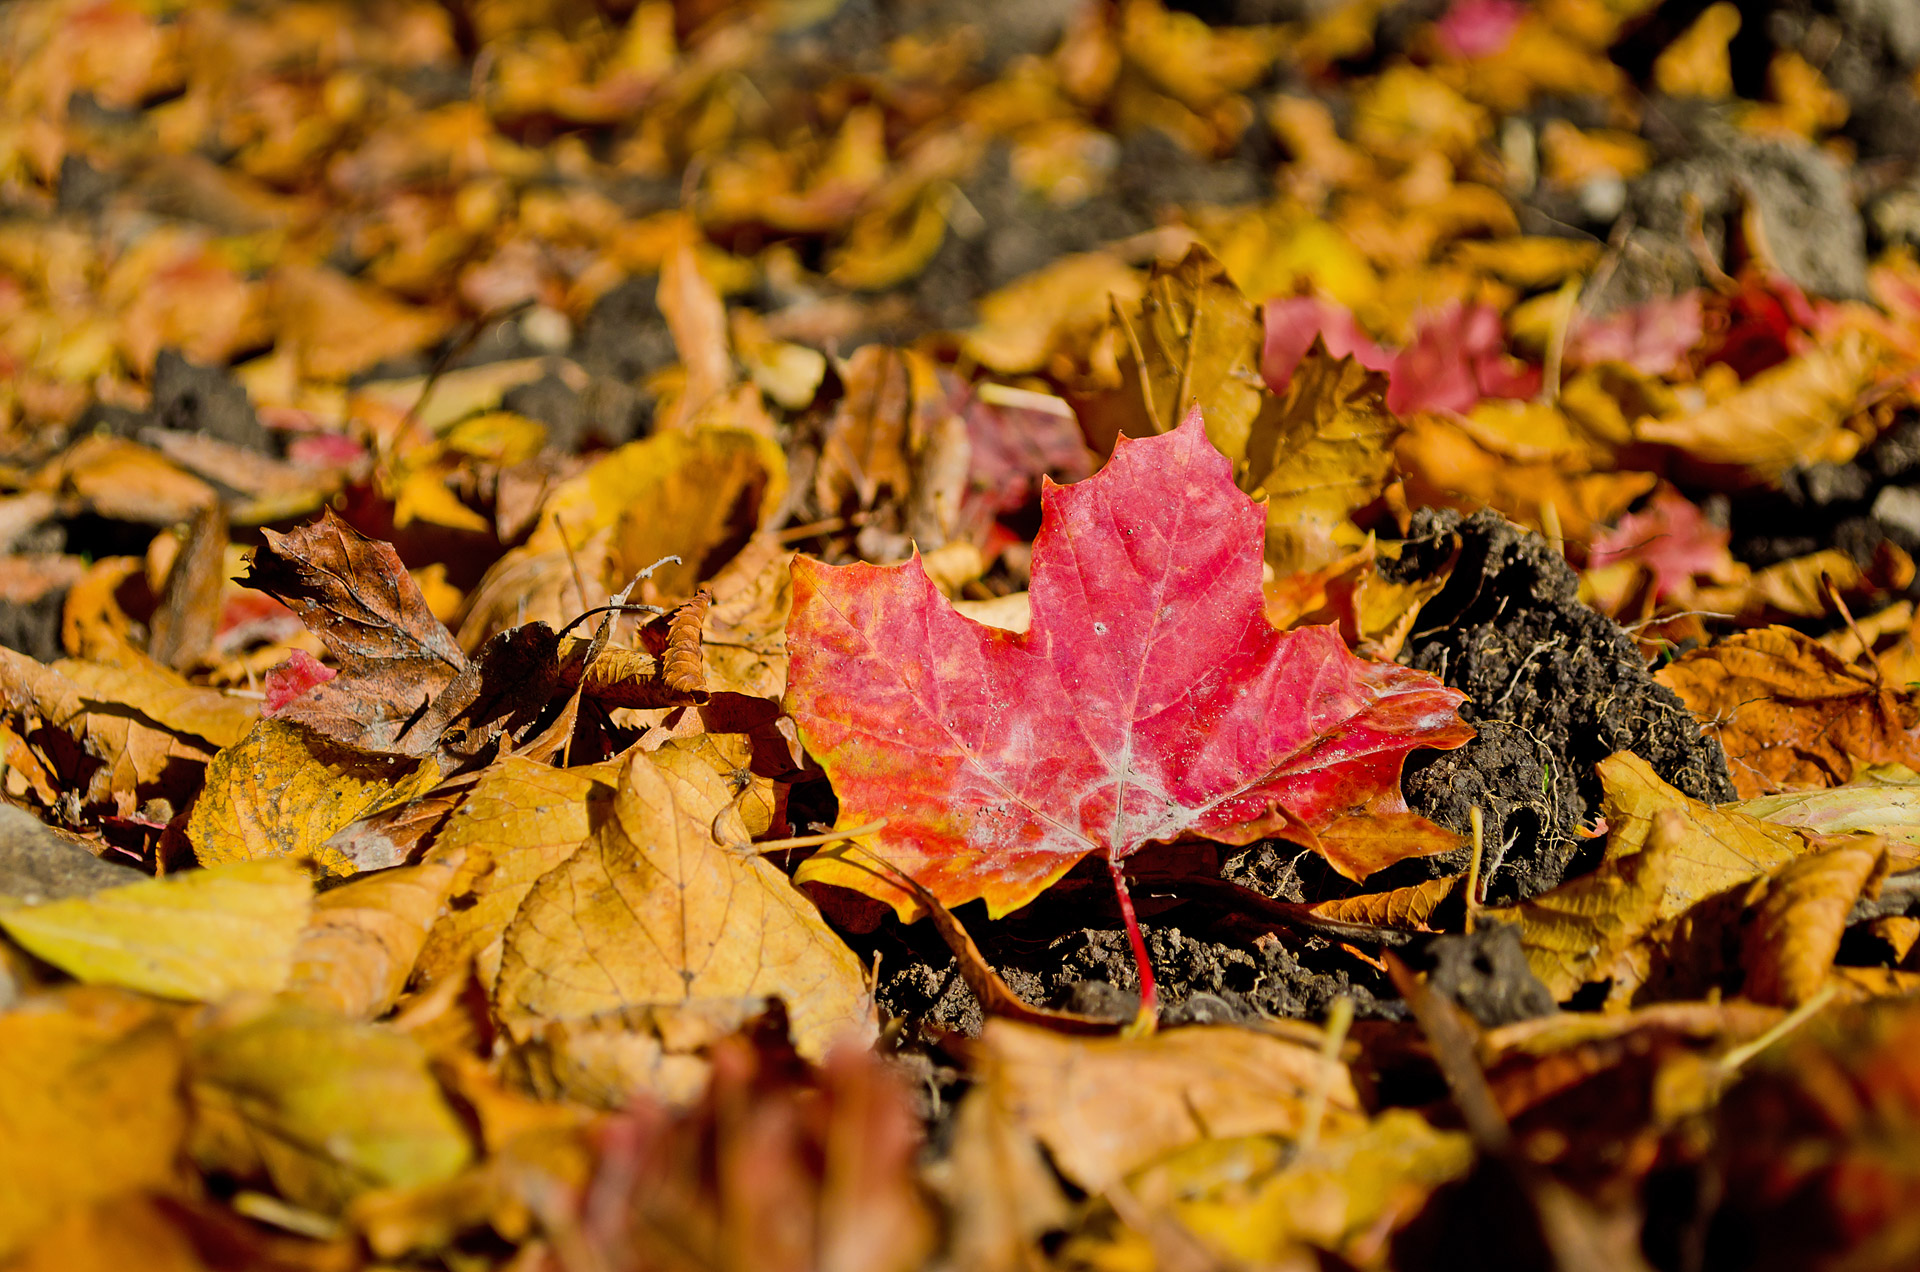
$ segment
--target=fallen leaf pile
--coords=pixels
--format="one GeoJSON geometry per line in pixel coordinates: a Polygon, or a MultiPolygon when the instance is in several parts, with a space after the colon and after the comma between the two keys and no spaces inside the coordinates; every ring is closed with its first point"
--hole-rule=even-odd
{"type": "Polygon", "coordinates": [[[0,8],[0,1270],[714,1269],[1903,1269],[1920,1262],[1920,1008],[1920,99],[1920,42],[1900,5],[1552,0],[1164,0],[879,4],[856,0],[319,0],[298,4],[19,0],[0,8]]]}

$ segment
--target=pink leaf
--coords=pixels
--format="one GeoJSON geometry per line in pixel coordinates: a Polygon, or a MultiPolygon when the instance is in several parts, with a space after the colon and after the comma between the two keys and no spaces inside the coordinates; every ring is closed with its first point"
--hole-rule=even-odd
{"type": "Polygon", "coordinates": [[[334,679],[338,672],[321,664],[304,650],[294,649],[284,663],[270,669],[265,675],[265,701],[262,714],[271,717],[286,709],[290,704],[316,686],[334,679]]]}
{"type": "Polygon", "coordinates": [[[1454,58],[1480,58],[1496,56],[1506,51],[1520,22],[1526,13],[1526,7],[1517,0],[1455,0],[1445,15],[1436,23],[1435,33],[1442,52],[1454,58]]]}
{"type": "MultiPolygon", "coordinates": [[[[1278,833],[1314,848],[1354,879],[1404,857],[1451,847],[1453,838],[1408,812],[1399,790],[1400,767],[1413,748],[1459,746],[1472,732],[1454,713],[1463,696],[1421,671],[1354,657],[1330,626],[1278,632],[1264,619],[1261,577],[1264,510],[1234,486],[1229,462],[1209,443],[1197,409],[1172,434],[1120,442],[1108,467],[1084,483],[1043,487],[1043,523],[1032,552],[1032,630],[1022,635],[985,627],[958,616],[918,564],[832,566],[796,559],[787,708],[835,785],[843,824],[887,817],[875,850],[950,906],[981,897],[996,916],[1028,903],[1080,859],[1098,852],[1115,865],[1148,843],[1197,836],[1238,844],[1278,833]]],[[[801,877],[840,884],[904,905],[900,891],[849,861],[815,858],[801,877]]]]}
{"type": "Polygon", "coordinates": [[[1351,313],[1341,306],[1313,297],[1293,297],[1268,300],[1264,313],[1265,332],[1261,368],[1263,378],[1275,392],[1283,392],[1316,337],[1324,339],[1328,353],[1336,358],[1352,356],[1365,368],[1378,371],[1389,370],[1395,358],[1364,335],[1351,313]]]}
{"type": "Polygon", "coordinates": [[[1704,309],[1700,292],[1695,290],[1670,298],[1659,298],[1631,307],[1602,320],[1584,320],[1576,323],[1567,341],[1566,358],[1570,366],[1586,366],[1608,361],[1625,364],[1646,375],[1668,375],[1700,342],[1703,335],[1704,309]]]}
{"type": "Polygon", "coordinates": [[[1670,488],[1662,487],[1642,510],[1626,514],[1615,527],[1595,534],[1588,556],[1590,570],[1630,560],[1645,565],[1653,574],[1654,600],[1684,591],[1695,576],[1727,578],[1734,564],[1728,546],[1731,532],[1710,522],[1699,508],[1670,488]]]}

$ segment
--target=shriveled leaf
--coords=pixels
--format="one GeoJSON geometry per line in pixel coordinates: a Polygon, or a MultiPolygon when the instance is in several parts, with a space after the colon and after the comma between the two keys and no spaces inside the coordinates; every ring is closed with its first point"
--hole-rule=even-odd
{"type": "Polygon", "coordinates": [[[320,894],[314,901],[312,917],[292,948],[288,995],[349,1018],[370,1019],[381,1015],[400,997],[428,932],[443,908],[461,861],[456,856],[368,874],[320,894]]]}
{"type": "Polygon", "coordinates": [[[44,904],[0,910],[0,927],[21,946],[84,982],[114,985],[170,998],[213,1001],[241,991],[276,992],[287,982],[294,947],[312,906],[312,885],[306,874],[288,862],[271,860],[228,864],[159,879],[144,880],[44,904]]]}
{"type": "Polygon", "coordinates": [[[431,1075],[424,1050],[412,1037],[375,1025],[361,1024],[300,1004],[280,1004],[254,1016],[206,1028],[194,1037],[188,1077],[196,1124],[190,1149],[203,1169],[229,1171],[244,1178],[262,1170],[282,1196],[298,1206],[325,1214],[337,1213],[349,1199],[372,1188],[420,1185],[452,1177],[473,1155],[466,1132],[431,1075]]]}
{"type": "Polygon", "coordinates": [[[1324,1059],[1310,1043],[1229,1026],[1192,1026],[1144,1038],[1074,1038],[1013,1021],[992,1020],[983,1032],[989,1090],[996,1089],[1013,1120],[1045,1146],[1064,1176],[1093,1193],[1120,1182],[1135,1169],[1201,1138],[1273,1133],[1295,1136],[1304,1128],[1309,1094],[1323,1083],[1328,1093],[1322,1132],[1343,1133],[1364,1121],[1345,1065],[1324,1059]]]}
{"type": "Polygon", "coordinates": [[[187,1128],[187,1113],[180,1096],[181,1044],[167,1010],[149,999],[107,989],[81,988],[40,996],[0,1014],[0,1160],[7,1164],[5,1185],[0,1187],[0,1258],[4,1258],[69,1209],[135,1189],[173,1187],[178,1179],[177,1157],[187,1128]]]}
{"type": "Polygon", "coordinates": [[[508,757],[491,768],[437,838],[428,861],[460,863],[449,893],[454,903],[436,919],[416,960],[421,979],[431,984],[460,973],[468,960],[479,956],[482,982],[490,986],[499,964],[498,940],[534,882],[570,857],[607,814],[620,771],[616,762],[561,770],[521,757],[508,757]]]}
{"type": "Polygon", "coordinates": [[[373,811],[403,804],[437,785],[439,773],[434,763],[368,755],[336,745],[295,724],[271,718],[260,722],[243,741],[222,751],[208,767],[206,787],[188,821],[187,832],[202,865],[276,857],[309,860],[333,874],[352,873],[358,865],[325,846],[335,832],[373,811]]]}
{"type": "MultiPolygon", "coordinates": [[[[1043,524],[1034,549],[1033,626],[1023,635],[983,627],[955,614],[918,565],[829,567],[797,560],[787,708],[834,782],[843,825],[888,817],[876,850],[951,907],[982,896],[995,916],[1024,905],[1090,852],[1119,862],[1148,842],[1195,834],[1237,844],[1280,833],[1318,849],[1343,873],[1359,879],[1407,853],[1388,844],[1339,837],[1347,814],[1407,815],[1396,781],[1406,753],[1420,746],[1456,747],[1471,734],[1453,713],[1461,696],[1422,673],[1353,658],[1330,627],[1278,633],[1265,622],[1260,591],[1261,510],[1232,486],[1227,463],[1207,440],[1196,412],[1176,433],[1121,444],[1107,470],[1084,483],[1045,490],[1043,524]]],[[[800,877],[846,885],[911,911],[912,901],[870,869],[816,855],[800,877]]]]}
{"type": "Polygon", "coordinates": [[[1460,883],[1462,876],[1451,875],[1383,892],[1318,903],[1304,909],[1313,917],[1339,923],[1351,923],[1397,930],[1422,932],[1436,930],[1428,925],[1438,907],[1449,898],[1460,883]]]}
{"type": "Polygon", "coordinates": [[[1826,981],[1847,924],[1849,912],[1885,867],[1885,851],[1877,840],[1869,839],[1806,855],[1784,865],[1770,877],[1748,920],[1743,962],[1746,969],[1744,996],[1758,1002],[1795,1008],[1815,995],[1826,981]]]}
{"type": "Polygon", "coordinates": [[[1323,568],[1366,538],[1350,520],[1350,514],[1378,497],[1393,469],[1392,446],[1400,426],[1384,405],[1385,379],[1350,357],[1335,360],[1318,341],[1291,377],[1283,394],[1252,421],[1240,483],[1243,488],[1266,497],[1266,557],[1277,575],[1284,576],[1323,568]]]}
{"type": "Polygon", "coordinates": [[[1778,626],[1740,633],[1688,654],[1656,673],[1656,679],[1676,692],[1726,750],[1736,789],[1745,799],[1779,792],[1839,786],[1852,779],[1857,769],[1872,764],[1920,765],[1920,699],[1877,682],[1871,671],[1846,663],[1804,633],[1778,626]]]}
{"type": "Polygon", "coordinates": [[[791,553],[770,536],[761,536],[748,545],[710,584],[715,600],[707,613],[701,637],[709,691],[738,693],[778,700],[785,691],[787,674],[786,627],[792,604],[791,553]]]}
{"type": "Polygon", "coordinates": [[[347,744],[369,750],[394,750],[439,693],[467,666],[466,655],[434,613],[391,545],[367,538],[327,511],[319,521],[282,535],[266,530],[267,544],[256,551],[246,584],[273,595],[298,613],[342,666],[339,676],[310,682],[304,691],[276,711],[277,716],[309,726],[347,744]]]}
{"type": "Polygon", "coordinates": [[[610,815],[585,844],[531,888],[507,932],[493,1001],[512,1033],[523,1038],[542,1020],[581,1018],[644,1004],[767,995],[787,1001],[797,1044],[805,1055],[822,1055],[835,1037],[870,1033],[872,1026],[862,967],[801,894],[769,862],[716,841],[716,829],[744,845],[746,837],[726,776],[706,762],[663,764],[638,751],[625,763],[610,815]]]}

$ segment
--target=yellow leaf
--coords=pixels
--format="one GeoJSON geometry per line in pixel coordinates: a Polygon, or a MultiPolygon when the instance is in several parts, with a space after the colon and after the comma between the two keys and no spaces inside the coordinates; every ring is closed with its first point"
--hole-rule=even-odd
{"type": "Polygon", "coordinates": [[[447,472],[436,464],[414,469],[403,479],[395,496],[394,525],[398,530],[418,521],[434,526],[489,535],[493,527],[487,519],[463,503],[446,485],[447,472]]]}
{"type": "Polygon", "coordinates": [[[1642,420],[1634,427],[1638,438],[1679,448],[1700,464],[1734,469],[1751,481],[1768,481],[1796,464],[1825,460],[1842,463],[1851,458],[1859,440],[1841,427],[1879,375],[1882,348],[1870,334],[1854,328],[1828,342],[1757,374],[1727,397],[1685,416],[1642,420]]]}
{"type": "Polygon", "coordinates": [[[664,433],[620,447],[601,458],[591,469],[558,487],[543,507],[541,519],[525,547],[528,553],[548,552],[566,545],[581,546],[600,528],[612,527],[611,557],[607,565],[611,590],[618,590],[636,573],[668,555],[679,555],[683,564],[662,566],[649,581],[659,597],[690,597],[699,581],[712,576],[782,504],[788,480],[784,453],[772,439],[743,429],[712,429],[690,434],[664,433]]]}
{"type": "Polygon", "coordinates": [[[416,960],[420,979],[433,984],[460,973],[469,959],[479,956],[481,983],[491,987],[499,962],[498,941],[525,896],[539,878],[566,860],[606,815],[618,776],[618,763],[560,769],[519,757],[508,757],[492,767],[442,829],[427,857],[428,862],[461,862],[449,892],[455,903],[436,919],[416,960]]]}
{"type": "Polygon", "coordinates": [[[1614,961],[1657,923],[1659,906],[1673,870],[1679,840],[1661,837],[1643,851],[1605,864],[1598,869],[1514,906],[1490,908],[1482,912],[1488,920],[1517,924],[1530,968],[1557,1000],[1565,1001],[1587,982],[1605,977],[1614,961]]]}
{"type": "Polygon", "coordinates": [[[1735,4],[1723,0],[1708,7],[1691,26],[1663,50],[1653,64],[1654,86],[1669,96],[1720,99],[1730,96],[1733,90],[1729,43],[1741,27],[1741,14],[1735,4]]]}
{"type": "Polygon", "coordinates": [[[1223,454],[1236,461],[1246,452],[1248,433],[1267,393],[1259,369],[1263,336],[1259,313],[1234,284],[1219,261],[1198,244],[1175,266],[1156,264],[1139,305],[1117,311],[1125,338],[1120,394],[1132,418],[1119,427],[1130,437],[1173,431],[1196,405],[1203,411],[1209,438],[1223,454]]]}
{"type": "Polygon", "coordinates": [[[287,995],[350,1018],[371,1019],[391,1008],[404,988],[428,932],[442,910],[459,864],[460,858],[437,857],[414,866],[371,872],[318,895],[311,919],[292,950],[287,995]]]}
{"type": "Polygon", "coordinates": [[[1762,1003],[1795,1008],[1814,996],[1826,982],[1845,931],[1850,911],[1887,862],[1879,840],[1868,838],[1803,856],[1782,866],[1768,879],[1762,896],[1753,904],[1745,942],[1743,964],[1747,972],[1743,996],[1762,1003]]]}
{"type": "Polygon", "coordinates": [[[1350,357],[1335,360],[1318,341],[1293,374],[1285,392],[1255,418],[1245,444],[1246,466],[1239,481],[1244,488],[1265,494],[1267,501],[1266,557],[1279,577],[1320,569],[1365,540],[1349,514],[1378,497],[1393,469],[1393,443],[1400,426],[1384,405],[1385,379],[1350,357]]]}
{"type": "Polygon", "coordinates": [[[1603,787],[1602,813],[1610,829],[1604,857],[1609,863],[1646,849],[1652,839],[1655,818],[1663,811],[1679,812],[1685,830],[1671,888],[1662,898],[1660,918],[1672,918],[1708,895],[1765,874],[1801,854],[1804,840],[1789,827],[1762,822],[1734,805],[1715,807],[1684,795],[1661,779],[1646,761],[1631,752],[1619,752],[1595,766],[1603,787]]]}
{"type": "Polygon", "coordinates": [[[1345,1066],[1325,1059],[1307,1042],[1229,1026],[1196,1026],[1139,1038],[1087,1038],[1062,1035],[1034,1026],[993,1018],[981,1039],[987,1058],[983,1082],[1017,1122],[1046,1146],[1065,1177],[1091,1192],[1100,1192],[1154,1159],[1203,1138],[1271,1133],[1297,1136],[1305,1125],[1308,1094],[1324,1082],[1328,1094],[1321,1133],[1344,1133],[1362,1124],[1357,1095],[1345,1066]]]}
{"type": "Polygon", "coordinates": [[[1143,295],[1145,284],[1141,275],[1112,253],[1095,252],[1066,256],[983,297],[976,306],[981,321],[966,335],[962,352],[989,369],[1006,375],[1038,370],[1074,336],[1093,331],[1106,322],[1113,307],[1130,308],[1143,295]]]}
{"type": "Polygon", "coordinates": [[[423,1185],[454,1176],[473,1155],[465,1131],[429,1071],[426,1053],[413,1038],[380,1026],[356,1023],[298,1004],[279,1004],[260,1014],[204,1029],[194,1038],[188,1074],[196,1121],[190,1150],[203,1169],[246,1176],[263,1169],[281,1196],[298,1206],[331,1215],[356,1195],[374,1188],[423,1185]]]}
{"type": "Polygon", "coordinates": [[[176,1179],[176,1157],[186,1130],[186,1112],[179,1097],[180,1045],[165,1008],[149,1000],[110,990],[85,988],[38,996],[0,1013],[0,1093],[0,1260],[69,1209],[135,1189],[170,1187],[176,1179]]]}
{"type": "Polygon", "coordinates": [[[440,775],[436,764],[359,754],[334,745],[295,725],[267,718],[240,742],[219,752],[207,767],[206,786],[189,819],[187,833],[203,866],[276,857],[309,860],[334,874],[352,874],[355,868],[345,855],[326,846],[329,836],[358,819],[416,798],[438,783],[440,775]]]}
{"type": "Polygon", "coordinates": [[[1470,1137],[1461,1132],[1437,1130],[1416,1111],[1391,1108],[1357,1130],[1330,1138],[1303,1153],[1289,1138],[1274,1136],[1206,1139],[1136,1174],[1127,1184],[1144,1206],[1165,1209],[1200,1240],[1237,1266],[1280,1266],[1308,1249],[1333,1250],[1354,1257],[1378,1239],[1376,1234],[1413,1212],[1434,1189],[1465,1174],[1474,1160],[1470,1137]]]}
{"type": "Polygon", "coordinates": [[[822,1055],[836,1037],[872,1035],[873,1023],[861,965],[781,871],[756,856],[722,846],[715,839],[716,822],[733,840],[745,841],[744,826],[729,806],[735,796],[723,775],[708,765],[677,764],[673,773],[645,753],[635,753],[625,764],[610,818],[564,864],[547,874],[527,895],[507,932],[494,1003],[509,1031],[523,1039],[543,1020],[580,1018],[645,1004],[766,995],[786,1000],[797,1048],[809,1057],[822,1055]]]}
{"type": "Polygon", "coordinates": [[[109,888],[88,895],[0,911],[0,928],[30,952],[85,982],[114,985],[171,998],[212,1001],[240,991],[277,991],[286,983],[294,946],[312,905],[312,885],[304,873],[286,861],[237,863],[109,888]]]}

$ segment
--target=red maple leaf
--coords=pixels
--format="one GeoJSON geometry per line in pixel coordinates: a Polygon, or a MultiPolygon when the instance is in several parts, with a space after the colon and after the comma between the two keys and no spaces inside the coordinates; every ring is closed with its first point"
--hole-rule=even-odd
{"type": "MultiPolygon", "coordinates": [[[[1151,976],[1128,899],[1121,862],[1146,844],[1197,836],[1239,845],[1277,834],[1319,850],[1341,872],[1357,879],[1393,861],[1454,846],[1454,837],[1407,811],[1398,784],[1405,756],[1416,747],[1454,748],[1473,735],[1455,713],[1463,697],[1423,671],[1356,658],[1330,626],[1279,632],[1264,617],[1260,579],[1265,511],[1234,486],[1229,462],[1207,441],[1198,409],[1172,434],[1120,442],[1108,467],[1083,483],[1043,486],[1043,522],[1032,553],[1032,629],[1023,635],[986,627],[955,614],[918,564],[832,566],[796,559],[786,707],[835,786],[843,826],[886,817],[875,851],[950,907],[980,897],[995,917],[1026,904],[1091,852],[1107,858],[1141,969],[1145,1011],[1152,1003],[1151,976]]],[[[813,858],[800,877],[851,887],[912,912],[910,897],[852,859],[813,858]]]]}

